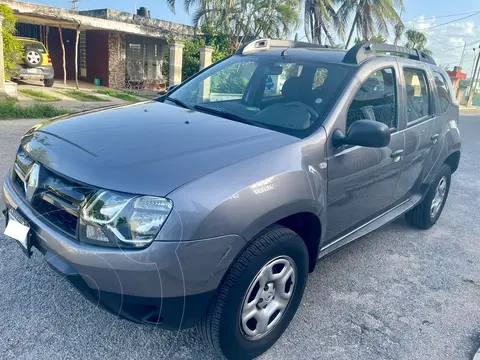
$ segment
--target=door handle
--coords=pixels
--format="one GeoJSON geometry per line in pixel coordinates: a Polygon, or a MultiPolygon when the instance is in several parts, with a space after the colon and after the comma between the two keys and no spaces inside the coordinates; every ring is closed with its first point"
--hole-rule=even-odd
{"type": "Polygon", "coordinates": [[[437,143],[440,136],[440,134],[434,134],[431,138],[431,139],[434,145],[435,144],[437,143]]]}
{"type": "Polygon", "coordinates": [[[402,156],[404,152],[404,150],[398,150],[394,152],[391,154],[391,158],[395,161],[393,162],[399,162],[397,161],[401,160],[402,156]]]}

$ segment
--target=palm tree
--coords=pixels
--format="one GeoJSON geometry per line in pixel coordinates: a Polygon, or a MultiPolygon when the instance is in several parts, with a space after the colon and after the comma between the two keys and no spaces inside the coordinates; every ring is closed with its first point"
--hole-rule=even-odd
{"type": "Polygon", "coordinates": [[[358,35],[364,40],[368,40],[374,33],[379,33],[385,36],[389,34],[388,24],[396,25],[402,22],[395,8],[404,9],[403,0],[344,0],[337,13],[338,15],[339,33],[344,34],[344,26],[350,19],[353,15],[353,20],[346,44],[347,49],[356,28],[358,35]]]}
{"type": "Polygon", "coordinates": [[[405,46],[410,48],[414,48],[422,51],[430,55],[432,54],[432,52],[426,48],[426,47],[428,40],[426,35],[422,32],[411,29],[410,29],[406,31],[407,42],[405,46]]]}
{"type": "Polygon", "coordinates": [[[305,24],[305,33],[308,40],[310,42],[322,44],[322,33],[324,33],[332,46],[334,43],[334,39],[330,30],[329,30],[335,21],[336,19],[336,14],[334,8],[334,3],[338,0],[305,0],[304,20],[305,24]]]}
{"type": "Polygon", "coordinates": [[[193,16],[193,23],[195,27],[200,27],[206,24],[210,25],[221,33],[227,34],[231,40],[231,45],[237,47],[247,39],[253,38],[264,37],[280,38],[286,36],[299,27],[299,16],[300,0],[221,0],[197,1],[197,8],[193,16]]]}

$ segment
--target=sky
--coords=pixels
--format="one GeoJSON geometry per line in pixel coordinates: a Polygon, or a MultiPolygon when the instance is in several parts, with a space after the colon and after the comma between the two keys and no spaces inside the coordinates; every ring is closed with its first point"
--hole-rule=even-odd
{"type": "MultiPolygon", "coordinates": [[[[453,66],[459,65],[462,57],[462,47],[466,41],[467,45],[463,61],[463,70],[468,74],[472,73],[473,57],[473,46],[477,48],[476,52],[479,53],[480,39],[480,13],[464,19],[460,19],[476,11],[480,12],[480,0],[461,0],[457,1],[445,0],[404,0],[405,10],[401,15],[406,27],[421,30],[427,34],[429,38],[427,47],[433,51],[433,55],[438,64],[453,66]],[[452,24],[434,27],[448,22],[452,24]],[[461,13],[464,15],[447,16],[461,13]]],[[[79,10],[109,8],[134,13],[135,7],[146,6],[151,12],[151,17],[187,24],[191,24],[191,16],[186,13],[183,8],[183,0],[177,0],[177,7],[175,15],[169,8],[165,0],[79,0],[79,10]]],[[[29,2],[65,8],[71,8],[71,2],[67,0],[29,0],[29,2]]],[[[301,39],[304,35],[303,25],[297,31],[301,39]]],[[[289,36],[293,39],[295,31],[289,36]]],[[[403,44],[405,40],[399,43],[403,44]]]]}

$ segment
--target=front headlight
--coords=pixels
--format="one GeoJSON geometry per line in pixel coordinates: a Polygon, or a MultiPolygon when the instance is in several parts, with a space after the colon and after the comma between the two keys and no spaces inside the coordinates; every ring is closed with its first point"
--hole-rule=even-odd
{"type": "Polygon", "coordinates": [[[98,191],[84,207],[81,212],[80,241],[107,246],[114,246],[136,248],[146,246],[153,241],[168,217],[173,207],[172,201],[168,199],[159,197],[127,195],[108,191],[98,191]]]}

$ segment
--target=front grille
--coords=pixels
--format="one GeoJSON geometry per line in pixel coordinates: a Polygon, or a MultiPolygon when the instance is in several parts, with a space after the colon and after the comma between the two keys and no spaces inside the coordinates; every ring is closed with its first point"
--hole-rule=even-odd
{"type": "Polygon", "coordinates": [[[34,162],[23,150],[19,150],[16,159],[12,176],[13,183],[18,194],[21,195],[30,206],[36,212],[40,218],[69,236],[77,239],[77,232],[79,212],[81,206],[94,189],[74,182],[61,176],[34,162]],[[39,166],[39,171],[34,175],[32,170],[34,166],[39,166]],[[31,179],[32,176],[38,177],[38,179],[31,179]]]}

